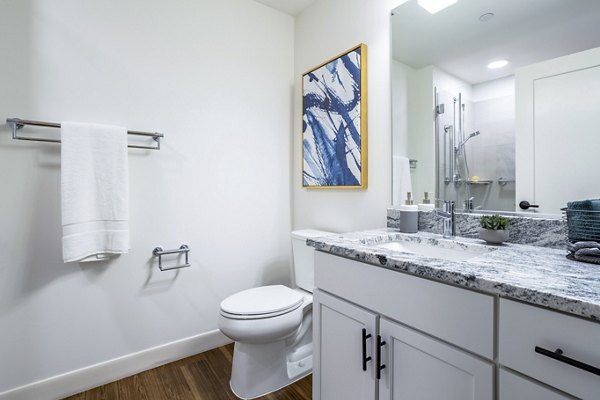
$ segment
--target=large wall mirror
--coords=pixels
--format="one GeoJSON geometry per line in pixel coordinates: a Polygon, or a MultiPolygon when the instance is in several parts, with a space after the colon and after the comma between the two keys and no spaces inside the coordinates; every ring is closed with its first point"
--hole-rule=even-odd
{"type": "Polygon", "coordinates": [[[600,20],[600,0],[461,0],[433,14],[418,4],[418,0],[409,0],[392,11],[393,205],[403,204],[408,190],[419,203],[425,192],[439,200],[455,200],[458,210],[471,211],[481,210],[537,213],[559,215],[568,201],[600,197],[600,20]]]}

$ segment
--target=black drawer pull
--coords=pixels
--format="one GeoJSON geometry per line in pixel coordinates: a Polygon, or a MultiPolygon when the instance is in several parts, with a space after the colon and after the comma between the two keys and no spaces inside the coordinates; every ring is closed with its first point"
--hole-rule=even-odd
{"type": "Polygon", "coordinates": [[[367,370],[367,362],[371,360],[372,358],[371,356],[367,356],[367,345],[366,343],[367,339],[371,338],[372,336],[371,334],[367,334],[367,332],[365,328],[363,328],[362,331],[362,370],[365,371],[367,370]]]}
{"type": "Polygon", "coordinates": [[[378,380],[381,379],[381,370],[385,369],[386,365],[385,364],[381,365],[381,347],[385,345],[386,345],[386,341],[382,341],[381,335],[377,335],[377,345],[376,356],[377,360],[376,361],[377,365],[376,372],[376,377],[378,380]]]}
{"type": "Polygon", "coordinates": [[[538,346],[535,347],[535,352],[559,361],[594,374],[600,376],[600,369],[590,365],[568,357],[563,355],[563,352],[560,348],[555,350],[554,352],[543,348],[538,346]]]}

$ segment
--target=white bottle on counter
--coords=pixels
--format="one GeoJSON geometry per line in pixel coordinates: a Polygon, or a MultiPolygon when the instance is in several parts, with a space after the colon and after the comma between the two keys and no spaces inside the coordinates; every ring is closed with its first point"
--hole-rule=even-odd
{"type": "Polygon", "coordinates": [[[418,204],[418,210],[421,211],[433,211],[435,207],[431,202],[430,198],[429,197],[429,192],[424,192],[424,197],[422,203],[418,204]]]}
{"type": "Polygon", "coordinates": [[[411,192],[407,192],[407,198],[405,202],[405,205],[401,205],[398,207],[400,212],[400,219],[399,230],[404,233],[416,233],[418,230],[418,206],[413,204],[412,196],[411,192]]]}

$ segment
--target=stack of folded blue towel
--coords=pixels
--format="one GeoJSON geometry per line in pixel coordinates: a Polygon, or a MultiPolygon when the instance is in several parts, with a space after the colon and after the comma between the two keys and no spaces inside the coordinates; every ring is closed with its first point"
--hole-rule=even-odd
{"type": "Polygon", "coordinates": [[[569,240],[573,243],[569,243],[567,247],[570,253],[567,257],[571,259],[593,263],[600,264],[600,199],[576,201],[567,203],[567,221],[569,233],[569,240]]]}
{"type": "Polygon", "coordinates": [[[574,260],[586,262],[591,263],[600,264],[600,242],[577,242],[575,243],[569,243],[567,247],[569,251],[567,258],[574,260]]]}
{"type": "Polygon", "coordinates": [[[571,242],[582,241],[596,241],[600,242],[600,199],[576,201],[567,203],[567,221],[569,232],[569,239],[571,242]]]}

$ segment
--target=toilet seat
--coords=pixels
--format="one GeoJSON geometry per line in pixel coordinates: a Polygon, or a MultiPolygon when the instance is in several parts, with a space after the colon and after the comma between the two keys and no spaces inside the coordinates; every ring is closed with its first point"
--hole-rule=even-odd
{"type": "Polygon", "coordinates": [[[222,301],[220,313],[224,317],[232,319],[259,319],[270,318],[285,314],[293,311],[300,307],[304,301],[304,297],[298,292],[282,285],[271,285],[245,290],[229,297],[222,301]]]}

